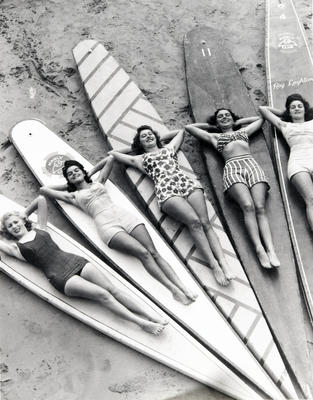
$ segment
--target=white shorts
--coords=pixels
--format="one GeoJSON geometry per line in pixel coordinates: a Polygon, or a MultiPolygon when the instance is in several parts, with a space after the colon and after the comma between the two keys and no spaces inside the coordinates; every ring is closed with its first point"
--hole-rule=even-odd
{"type": "Polygon", "coordinates": [[[300,172],[306,172],[312,175],[313,173],[313,147],[308,147],[304,148],[296,148],[291,150],[288,163],[288,167],[287,171],[288,179],[291,179],[292,176],[300,172]]]}

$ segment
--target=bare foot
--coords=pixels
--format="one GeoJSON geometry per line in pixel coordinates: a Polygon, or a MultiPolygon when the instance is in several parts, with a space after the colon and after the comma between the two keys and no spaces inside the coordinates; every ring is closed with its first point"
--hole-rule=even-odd
{"type": "Polygon", "coordinates": [[[280,265],[281,265],[279,260],[274,250],[272,251],[268,251],[267,254],[271,265],[276,268],[280,267],[280,265]]]}
{"type": "Polygon", "coordinates": [[[195,301],[198,296],[198,294],[193,292],[186,288],[185,288],[183,292],[186,297],[192,301],[195,301]]]}
{"type": "Polygon", "coordinates": [[[265,248],[261,248],[256,251],[257,256],[262,267],[266,269],[271,269],[272,267],[272,266],[270,262],[269,258],[264,249],[265,248]]]}
{"type": "Polygon", "coordinates": [[[169,319],[168,321],[167,319],[156,316],[150,316],[149,319],[151,321],[162,325],[166,325],[169,323],[169,319]]]}
{"type": "Polygon", "coordinates": [[[184,305],[188,305],[194,301],[190,299],[179,289],[173,289],[172,292],[174,299],[184,304],[184,305]]]}
{"type": "Polygon", "coordinates": [[[236,278],[236,276],[235,274],[231,269],[226,260],[225,258],[224,260],[220,261],[220,266],[222,269],[227,280],[231,280],[235,278],[236,278]]]}
{"type": "Polygon", "coordinates": [[[143,330],[154,335],[158,335],[161,334],[165,326],[154,322],[145,321],[143,322],[142,322],[141,326],[143,330]]]}
{"type": "Polygon", "coordinates": [[[229,280],[226,277],[222,269],[218,266],[214,267],[212,271],[213,271],[214,276],[217,282],[218,283],[222,286],[227,286],[229,284],[229,280]]]}

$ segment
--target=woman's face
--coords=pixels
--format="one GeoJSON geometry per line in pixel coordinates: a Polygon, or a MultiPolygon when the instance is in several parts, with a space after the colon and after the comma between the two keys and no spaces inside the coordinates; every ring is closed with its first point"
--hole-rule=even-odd
{"type": "Polygon", "coordinates": [[[145,129],[141,131],[139,135],[140,142],[144,149],[154,147],[156,144],[156,138],[154,133],[149,129],[145,129]]]}
{"type": "Polygon", "coordinates": [[[295,100],[291,102],[289,108],[289,113],[292,120],[304,120],[305,110],[303,103],[302,102],[298,100],[295,100]]]}
{"type": "Polygon", "coordinates": [[[224,130],[231,128],[233,127],[234,121],[232,116],[229,110],[223,109],[224,110],[220,110],[216,116],[216,120],[217,126],[224,130]]]}
{"type": "Polygon", "coordinates": [[[20,217],[16,215],[10,215],[5,222],[5,227],[6,229],[13,237],[18,238],[22,237],[26,232],[27,234],[27,230],[25,226],[25,221],[20,217]]]}
{"type": "Polygon", "coordinates": [[[69,167],[66,172],[67,180],[68,178],[69,183],[74,184],[74,185],[79,183],[83,181],[84,179],[84,175],[83,171],[77,166],[73,165],[69,167]]]}

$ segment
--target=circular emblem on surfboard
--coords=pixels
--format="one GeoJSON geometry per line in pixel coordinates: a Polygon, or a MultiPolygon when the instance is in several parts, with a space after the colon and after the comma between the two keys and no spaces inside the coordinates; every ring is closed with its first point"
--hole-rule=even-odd
{"type": "Polygon", "coordinates": [[[292,52],[296,51],[298,47],[297,38],[293,35],[289,33],[284,33],[278,37],[278,48],[283,52],[292,52]]]}
{"type": "Polygon", "coordinates": [[[46,175],[52,176],[50,175],[55,175],[62,176],[62,169],[65,161],[68,160],[75,158],[69,154],[62,154],[55,152],[50,154],[45,158],[44,162],[43,171],[46,175]]]}

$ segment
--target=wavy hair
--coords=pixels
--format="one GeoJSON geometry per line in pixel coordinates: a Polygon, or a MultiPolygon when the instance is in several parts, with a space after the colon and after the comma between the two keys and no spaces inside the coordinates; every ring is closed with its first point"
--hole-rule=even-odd
{"type": "Polygon", "coordinates": [[[143,125],[137,128],[137,132],[133,139],[132,146],[131,145],[132,151],[136,154],[140,154],[144,153],[144,149],[140,141],[140,135],[141,131],[145,130],[149,130],[154,134],[156,139],[156,143],[158,148],[162,148],[163,147],[159,134],[154,130],[153,130],[151,126],[147,125],[143,125]]]}
{"type": "MultiPolygon", "coordinates": [[[[222,131],[220,127],[218,126],[217,121],[217,117],[218,113],[222,110],[224,110],[228,111],[231,115],[233,119],[234,122],[241,118],[229,109],[224,107],[221,108],[217,109],[214,114],[208,117],[207,121],[210,125],[214,125],[218,131],[222,133],[222,131]]],[[[237,130],[241,128],[241,125],[237,126],[236,126],[234,130],[237,130]]]]}
{"type": "Polygon", "coordinates": [[[92,183],[92,179],[88,176],[87,172],[82,164],[75,160],[66,160],[62,169],[63,176],[64,176],[67,181],[67,188],[68,192],[72,192],[77,191],[77,189],[75,185],[69,182],[67,174],[67,170],[72,166],[76,166],[77,167],[83,172],[85,181],[88,183],[92,183]]]}
{"type": "Polygon", "coordinates": [[[313,109],[310,105],[308,101],[303,98],[303,96],[297,93],[296,93],[289,95],[286,100],[285,106],[285,110],[281,117],[284,121],[288,122],[292,122],[292,120],[290,114],[290,106],[293,101],[300,101],[303,105],[305,110],[304,119],[305,121],[312,120],[313,118],[313,109]]]}
{"type": "Polygon", "coordinates": [[[22,217],[21,213],[18,211],[13,210],[15,211],[6,212],[1,218],[0,225],[0,229],[3,236],[8,239],[12,240],[16,240],[16,238],[8,231],[6,226],[6,222],[10,217],[15,216],[23,220],[26,228],[29,231],[33,229],[33,222],[31,221],[27,218],[22,217]]]}

